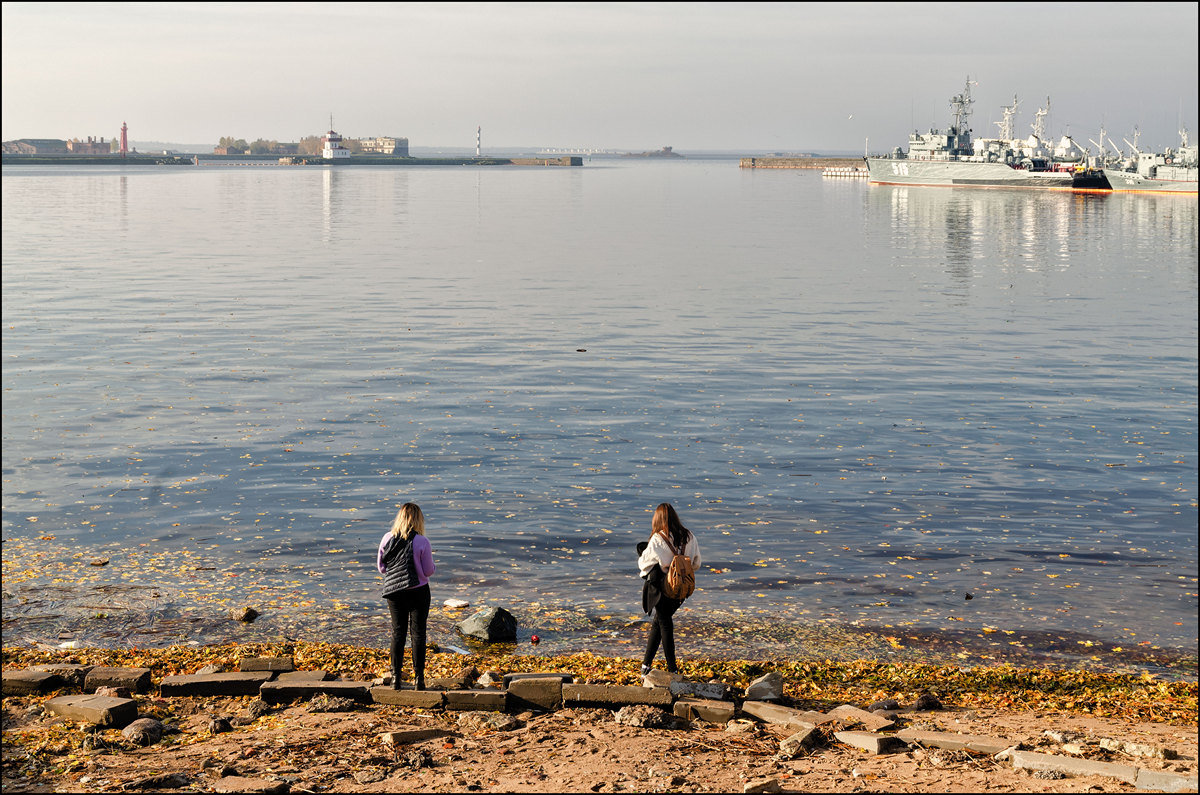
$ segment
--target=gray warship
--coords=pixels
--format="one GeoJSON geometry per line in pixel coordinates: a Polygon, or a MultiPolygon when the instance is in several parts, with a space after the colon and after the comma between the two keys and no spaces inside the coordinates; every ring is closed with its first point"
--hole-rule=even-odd
{"type": "Polygon", "coordinates": [[[915,132],[910,135],[907,153],[896,147],[889,155],[865,157],[870,182],[879,184],[941,186],[1006,187],[1071,190],[1075,187],[1074,172],[1082,166],[1086,154],[1067,136],[1054,147],[1044,142],[1044,118],[1050,108],[1039,109],[1032,134],[1028,139],[1013,138],[1012,126],[1018,101],[1005,108],[1000,137],[973,139],[968,123],[973,101],[970,94],[973,82],[968,79],[964,90],[949,101],[954,121],[946,131],[931,130],[927,133],[915,132]]]}
{"type": "Polygon", "coordinates": [[[1101,170],[1112,192],[1180,193],[1197,195],[1198,179],[1197,156],[1197,145],[1189,143],[1188,130],[1180,130],[1181,145],[1176,149],[1168,148],[1162,153],[1140,152],[1135,142],[1130,144],[1132,154],[1115,167],[1106,167],[1101,170]]]}

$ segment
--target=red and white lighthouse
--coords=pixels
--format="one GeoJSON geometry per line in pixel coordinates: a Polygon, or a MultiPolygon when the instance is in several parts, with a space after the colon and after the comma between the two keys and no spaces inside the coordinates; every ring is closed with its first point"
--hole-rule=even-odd
{"type": "Polygon", "coordinates": [[[128,151],[127,125],[124,121],[121,128],[120,141],[120,149],[119,149],[121,157],[125,157],[128,151]]]}

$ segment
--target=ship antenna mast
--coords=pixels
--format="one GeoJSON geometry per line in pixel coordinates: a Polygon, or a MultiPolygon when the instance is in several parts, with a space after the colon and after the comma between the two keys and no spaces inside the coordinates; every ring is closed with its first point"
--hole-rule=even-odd
{"type": "Polygon", "coordinates": [[[1000,138],[1007,140],[1012,140],[1015,136],[1015,123],[1014,121],[1019,103],[1017,96],[1015,94],[1012,105],[1003,107],[1003,117],[1002,121],[994,123],[1000,128],[1000,138]]]}
{"type": "Polygon", "coordinates": [[[1048,96],[1045,108],[1039,108],[1035,115],[1035,120],[1031,126],[1035,137],[1040,140],[1045,137],[1045,117],[1048,115],[1050,107],[1050,99],[1048,96]]]}
{"type": "Polygon", "coordinates": [[[951,109],[954,115],[956,132],[962,132],[966,131],[966,127],[971,111],[970,107],[974,101],[971,97],[971,85],[978,85],[976,81],[971,81],[968,76],[963,93],[954,97],[951,101],[951,109]]]}

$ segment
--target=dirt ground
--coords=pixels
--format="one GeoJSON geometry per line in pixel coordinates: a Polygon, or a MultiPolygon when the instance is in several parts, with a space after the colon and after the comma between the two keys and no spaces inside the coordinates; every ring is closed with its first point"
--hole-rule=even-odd
{"type": "MultiPolygon", "coordinates": [[[[1046,778],[1018,770],[987,755],[917,748],[876,756],[833,742],[790,759],[779,756],[779,741],[789,733],[780,728],[734,720],[738,732],[721,725],[673,720],[669,728],[641,728],[618,723],[609,710],[565,709],[551,713],[518,715],[510,728],[489,728],[484,721],[495,713],[432,712],[378,705],[360,705],[346,712],[312,712],[306,703],[277,707],[255,718],[249,713],[253,698],[162,698],[138,696],[141,712],[168,714],[180,731],[149,747],[133,747],[116,729],[90,733],[82,726],[42,713],[43,696],[4,698],[3,791],[9,792],[203,791],[378,792],[746,792],[746,783],[773,777],[784,792],[1131,792],[1135,787],[1108,777],[1046,778]],[[380,735],[416,729],[439,729],[439,735],[390,745],[380,735]],[[215,716],[231,719],[232,731],[210,734],[209,723],[215,716]]],[[[1047,729],[1148,744],[1176,752],[1177,760],[1131,757],[1090,746],[1087,757],[1194,776],[1197,770],[1197,726],[1139,723],[1053,712],[1006,712],[948,708],[936,711],[901,713],[901,726],[1002,737],[1029,749],[1062,754],[1065,750],[1041,734],[1047,729]]]]}

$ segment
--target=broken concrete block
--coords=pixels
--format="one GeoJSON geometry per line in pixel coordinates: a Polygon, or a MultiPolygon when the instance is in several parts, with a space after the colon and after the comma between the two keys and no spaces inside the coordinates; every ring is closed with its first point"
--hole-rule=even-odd
{"type": "Polygon", "coordinates": [[[1138,768],[1132,766],[1081,759],[1059,755],[1017,750],[1010,753],[1010,758],[1015,769],[1055,771],[1071,776],[1092,775],[1100,775],[1118,779],[1135,785],[1138,772],[1138,768]]]}
{"type": "Polygon", "coordinates": [[[259,693],[261,685],[269,681],[272,675],[270,672],[260,671],[258,672],[230,672],[202,675],[198,674],[169,676],[164,677],[160,685],[160,695],[164,697],[189,696],[234,696],[255,695],[259,693]]]}
{"type": "Polygon", "coordinates": [[[1196,792],[1200,783],[1197,775],[1188,776],[1160,771],[1151,771],[1139,767],[1135,783],[1136,789],[1165,792],[1196,792]]]}
{"type": "Polygon", "coordinates": [[[740,711],[768,723],[787,726],[795,726],[799,728],[808,728],[819,724],[808,719],[815,715],[825,720],[827,717],[819,713],[813,713],[759,701],[744,701],[740,707],[740,711]]]}
{"type": "Polygon", "coordinates": [[[590,706],[614,709],[629,705],[642,704],[653,706],[670,707],[674,701],[669,691],[663,688],[648,688],[633,686],[570,684],[564,684],[563,689],[563,703],[568,706],[590,706]]]}
{"type": "Polygon", "coordinates": [[[452,690],[444,692],[444,708],[450,710],[481,710],[502,712],[506,710],[508,701],[508,693],[504,691],[490,690],[452,690]]]}
{"type": "Polygon", "coordinates": [[[368,703],[372,700],[369,683],[354,681],[334,681],[279,682],[275,681],[263,682],[258,691],[263,701],[273,704],[287,703],[300,699],[307,700],[318,694],[350,698],[357,702],[368,703]]]}
{"type": "Polygon", "coordinates": [[[552,711],[562,706],[562,698],[563,682],[561,678],[527,678],[510,680],[507,689],[508,696],[507,707],[509,711],[518,712],[526,710],[552,711]]]}
{"type": "Polygon", "coordinates": [[[780,754],[788,758],[793,758],[805,749],[814,747],[820,742],[822,735],[816,727],[802,729],[798,732],[786,738],[780,742],[780,754]]]}
{"type": "Polygon", "coordinates": [[[137,718],[137,706],[134,700],[91,695],[71,695],[52,698],[45,702],[44,707],[50,713],[73,720],[84,721],[100,726],[112,728],[123,728],[137,718]]]}
{"type": "Polygon", "coordinates": [[[782,699],[783,695],[784,682],[781,674],[773,671],[766,674],[753,681],[748,685],[745,695],[746,700],[767,701],[782,699]]]}
{"type": "Polygon", "coordinates": [[[5,670],[0,677],[2,684],[2,691],[4,696],[18,696],[44,693],[59,689],[66,684],[62,677],[55,672],[26,670],[5,670]]]}
{"type": "Polygon", "coordinates": [[[291,672],[295,670],[294,663],[294,657],[289,656],[285,657],[246,657],[238,660],[238,670],[243,672],[254,671],[267,671],[275,673],[291,672]]]}
{"type": "Polygon", "coordinates": [[[687,696],[696,698],[721,701],[729,698],[730,690],[727,684],[719,682],[694,682],[682,680],[669,683],[668,688],[674,697],[683,697],[687,696]]]}
{"type": "Polygon", "coordinates": [[[1010,740],[985,736],[905,729],[895,733],[896,737],[907,743],[936,747],[948,750],[968,750],[995,755],[1000,753],[1011,746],[1010,740]]]}
{"type": "Polygon", "coordinates": [[[379,686],[370,688],[370,696],[375,703],[429,709],[442,709],[444,705],[444,695],[443,691],[432,690],[418,691],[410,689],[396,690],[389,686],[379,686]]]}
{"type": "Polygon", "coordinates": [[[859,722],[870,731],[875,732],[893,727],[895,722],[877,713],[868,712],[851,705],[843,705],[827,712],[828,716],[847,722],[859,722]]]}
{"type": "Polygon", "coordinates": [[[725,724],[734,717],[735,709],[733,702],[685,697],[677,700],[674,705],[674,714],[678,717],[688,720],[699,720],[711,723],[725,724]]]}
{"type": "Polygon", "coordinates": [[[149,691],[151,682],[151,673],[149,668],[139,668],[95,666],[86,674],[84,682],[84,691],[93,692],[100,686],[124,687],[135,693],[145,693],[149,691]]]}
{"type": "Polygon", "coordinates": [[[840,731],[833,734],[839,742],[861,749],[871,754],[884,754],[904,746],[904,742],[894,736],[878,734],[873,732],[859,731],[840,731]]]}

